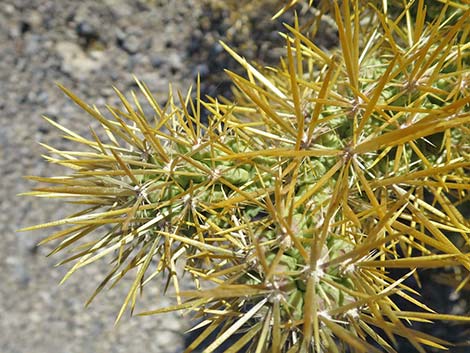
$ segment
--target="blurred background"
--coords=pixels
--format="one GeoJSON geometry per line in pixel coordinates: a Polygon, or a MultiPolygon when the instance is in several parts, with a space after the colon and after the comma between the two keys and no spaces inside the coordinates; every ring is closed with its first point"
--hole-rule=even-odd
{"type": "MultiPolygon", "coordinates": [[[[106,104],[119,105],[112,86],[127,94],[136,89],[133,74],[146,83],[161,104],[165,103],[170,82],[184,93],[194,82],[199,71],[202,77],[204,94],[229,94],[230,88],[222,72],[224,67],[236,65],[222,50],[217,40],[224,38],[231,44],[243,47],[244,55],[278,61],[279,52],[270,49],[281,42],[277,34],[283,25],[270,22],[271,9],[265,8],[256,20],[252,18],[244,19],[246,25],[261,28],[252,35],[248,29],[240,31],[227,9],[211,6],[195,0],[1,0],[0,8],[0,184],[2,195],[0,201],[0,353],[96,353],[127,352],[175,353],[184,351],[183,331],[187,328],[185,321],[177,314],[131,318],[127,314],[115,328],[114,321],[131,282],[125,279],[112,291],[104,290],[86,310],[83,305],[102,279],[107,260],[80,270],[61,286],[57,285],[70,266],[53,267],[67,254],[46,257],[54,245],[36,247],[37,243],[49,234],[49,230],[17,233],[20,228],[59,219],[77,210],[55,201],[16,196],[31,189],[35,184],[24,179],[25,175],[47,176],[63,174],[62,168],[47,164],[41,156],[46,151],[38,142],[65,149],[76,148],[40,116],[44,115],[84,136],[90,136],[89,126],[95,123],[66,97],[55,84],[60,82],[89,104],[96,104],[103,112],[106,104]],[[270,40],[260,50],[256,41],[270,40]]],[[[158,283],[148,288],[139,302],[137,312],[168,305],[171,299],[163,297],[158,283]]]]}
{"type": "MultiPolygon", "coordinates": [[[[40,116],[45,115],[81,134],[89,136],[90,119],[65,97],[55,83],[63,84],[89,103],[104,109],[104,104],[116,104],[117,100],[112,89],[112,85],[126,93],[135,88],[132,73],[144,80],[162,103],[166,99],[169,81],[184,92],[192,83],[193,69],[185,53],[198,18],[197,11],[191,1],[177,0],[159,2],[118,0],[88,1],[38,0],[3,0],[0,4],[0,181],[2,191],[0,217],[0,351],[6,353],[67,353],[136,352],[140,351],[170,353],[183,351],[182,334],[186,328],[177,314],[154,317],[126,317],[114,328],[114,321],[129,285],[126,280],[112,292],[104,291],[88,309],[84,309],[84,303],[102,279],[106,262],[85,268],[60,287],[58,283],[69,266],[54,267],[66,254],[45,258],[53,246],[36,247],[37,242],[48,234],[48,230],[16,234],[18,228],[61,218],[73,211],[56,200],[41,200],[15,196],[30,189],[34,184],[22,178],[25,174],[47,176],[63,173],[62,169],[47,165],[40,155],[46,151],[37,142],[68,149],[74,147],[40,116]]],[[[138,310],[155,308],[170,303],[169,298],[163,298],[156,284],[145,293],[138,310]]]]}

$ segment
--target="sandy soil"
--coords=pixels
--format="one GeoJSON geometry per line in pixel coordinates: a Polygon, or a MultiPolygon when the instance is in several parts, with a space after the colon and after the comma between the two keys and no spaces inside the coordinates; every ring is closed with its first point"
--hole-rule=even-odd
{"type": "MultiPolygon", "coordinates": [[[[69,213],[70,209],[55,201],[47,202],[15,195],[29,190],[33,184],[23,179],[23,175],[51,175],[60,169],[47,165],[40,155],[46,151],[38,145],[38,141],[60,147],[69,146],[59,133],[40,117],[45,115],[88,136],[90,120],[64,96],[54,83],[62,83],[88,102],[100,106],[118,103],[110,87],[115,86],[127,94],[136,87],[131,74],[137,75],[149,85],[160,102],[164,102],[170,81],[184,91],[192,84],[195,72],[185,52],[198,18],[198,10],[190,0],[155,1],[121,0],[85,1],[39,0],[8,0],[0,3],[0,164],[2,193],[0,216],[1,237],[0,256],[0,351],[7,353],[68,353],[151,352],[174,353],[183,351],[184,321],[175,314],[156,317],[130,318],[126,316],[116,328],[114,322],[121,302],[125,296],[129,281],[125,281],[116,290],[105,292],[85,311],[83,305],[102,277],[105,263],[83,269],[59,288],[58,283],[68,267],[53,267],[64,255],[45,258],[51,247],[36,247],[36,243],[48,232],[15,233],[21,227],[60,218],[69,213]]],[[[139,311],[170,303],[169,299],[162,297],[157,285],[148,290],[140,302],[139,311]]]]}
{"type": "MultiPolygon", "coordinates": [[[[64,170],[46,163],[40,156],[46,151],[38,142],[65,149],[75,148],[40,116],[45,115],[80,134],[89,136],[89,126],[96,124],[66,98],[54,83],[61,83],[87,102],[102,108],[107,104],[118,104],[112,85],[128,95],[136,87],[132,74],[146,82],[161,104],[166,101],[169,83],[184,92],[194,83],[197,73],[201,73],[203,94],[229,94],[230,89],[222,69],[236,66],[217,42],[223,38],[232,45],[240,47],[248,58],[257,57],[267,63],[278,62],[281,39],[276,32],[283,28],[281,21],[274,23],[270,21],[271,8],[259,14],[256,20],[244,16],[242,24],[256,29],[251,37],[250,31],[234,29],[230,14],[223,10],[201,6],[202,1],[190,0],[7,0],[0,3],[0,168],[2,197],[0,212],[0,353],[88,353],[133,352],[174,353],[183,351],[187,319],[175,314],[147,317],[124,317],[116,328],[113,322],[130,285],[129,279],[109,292],[105,291],[85,310],[84,304],[101,280],[106,268],[105,262],[82,269],[59,288],[58,283],[69,267],[54,267],[66,254],[46,258],[54,245],[37,247],[37,243],[48,234],[48,230],[17,234],[19,228],[61,218],[71,213],[73,209],[53,200],[46,201],[17,195],[30,189],[35,184],[23,179],[25,175],[60,175],[64,170]]],[[[170,299],[163,296],[157,283],[148,289],[139,302],[137,312],[170,304],[170,299]]]]}

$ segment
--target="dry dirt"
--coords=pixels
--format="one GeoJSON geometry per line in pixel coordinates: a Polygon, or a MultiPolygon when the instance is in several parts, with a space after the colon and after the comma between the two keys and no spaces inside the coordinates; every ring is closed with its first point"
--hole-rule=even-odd
{"type": "MultiPolygon", "coordinates": [[[[230,14],[221,10],[210,11],[197,0],[2,0],[0,5],[0,183],[2,193],[0,212],[0,353],[96,353],[127,352],[175,353],[184,351],[184,332],[188,321],[177,314],[146,317],[124,317],[115,328],[114,321],[130,284],[127,279],[111,291],[105,291],[85,310],[84,304],[101,280],[107,262],[83,268],[62,285],[57,285],[70,266],[54,267],[66,254],[46,258],[54,245],[37,247],[37,243],[48,234],[48,230],[25,233],[16,233],[19,228],[62,218],[74,210],[55,200],[42,200],[17,196],[35,185],[24,179],[25,175],[51,176],[63,173],[61,168],[47,164],[40,156],[47,151],[38,142],[61,148],[75,148],[40,116],[44,115],[87,137],[90,133],[89,126],[95,124],[57,88],[55,83],[61,83],[87,102],[103,109],[106,104],[117,105],[118,101],[112,85],[128,95],[136,87],[132,74],[148,84],[160,104],[166,101],[169,83],[184,92],[194,83],[197,73],[201,73],[203,94],[229,94],[229,87],[222,71],[227,66],[235,66],[218,43],[230,28],[230,14]]],[[[262,28],[252,37],[232,29],[230,44],[243,46],[246,57],[261,57],[267,62],[278,59],[279,51],[271,50],[273,45],[265,45],[260,50],[255,42],[264,40],[279,44],[281,38],[276,34],[283,24],[270,22],[271,8],[248,25],[262,28]]],[[[137,312],[170,304],[170,299],[163,296],[158,283],[148,289],[139,302],[137,312]]]]}
{"type": "MultiPolygon", "coordinates": [[[[116,104],[117,100],[112,90],[113,85],[127,94],[134,88],[133,73],[148,84],[162,104],[165,100],[169,82],[184,91],[193,83],[194,69],[186,53],[198,16],[198,10],[190,0],[153,1],[121,0],[86,1],[40,0],[2,0],[0,4],[0,164],[2,193],[0,216],[0,351],[6,353],[85,353],[136,352],[177,353],[183,350],[184,320],[174,313],[159,317],[126,317],[114,328],[114,321],[129,284],[126,280],[115,290],[103,293],[88,309],[84,309],[84,303],[101,279],[106,263],[85,268],[59,288],[58,283],[68,267],[52,267],[65,256],[45,257],[52,248],[48,246],[37,248],[36,244],[48,232],[15,233],[19,228],[60,218],[69,213],[70,209],[57,202],[15,196],[28,190],[33,184],[23,179],[23,175],[49,175],[61,172],[60,168],[48,165],[40,156],[45,151],[37,142],[63,147],[69,146],[58,131],[48,125],[40,116],[45,115],[88,136],[90,120],[56,88],[55,82],[60,82],[88,102],[102,107],[106,104],[116,104]]],[[[137,310],[149,309],[169,303],[169,299],[162,297],[157,284],[148,290],[137,310]]]]}

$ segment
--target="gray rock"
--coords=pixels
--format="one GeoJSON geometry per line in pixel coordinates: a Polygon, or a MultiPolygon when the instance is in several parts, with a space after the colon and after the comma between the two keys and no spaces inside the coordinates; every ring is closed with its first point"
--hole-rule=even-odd
{"type": "Polygon", "coordinates": [[[104,65],[106,58],[105,53],[96,51],[87,54],[79,45],[72,42],[63,41],[56,44],[56,51],[62,58],[62,62],[61,67],[62,71],[70,75],[76,79],[81,80],[92,73],[97,71],[104,65]]]}
{"type": "Polygon", "coordinates": [[[82,20],[77,24],[75,29],[76,33],[79,37],[83,39],[85,45],[88,46],[94,41],[98,40],[100,36],[96,26],[89,21],[85,20],[82,20]]]}
{"type": "Polygon", "coordinates": [[[33,31],[37,31],[41,29],[43,21],[43,17],[41,13],[39,11],[35,10],[31,10],[29,13],[25,22],[29,25],[31,30],[33,31]]]}
{"type": "Polygon", "coordinates": [[[157,69],[161,67],[164,61],[161,56],[160,54],[156,54],[151,57],[151,61],[152,67],[157,69]]]}
{"type": "Polygon", "coordinates": [[[25,37],[24,44],[24,54],[27,56],[33,55],[39,52],[40,49],[43,41],[43,37],[41,35],[37,34],[30,34],[25,37]]]}
{"type": "Polygon", "coordinates": [[[130,54],[134,54],[138,52],[141,47],[141,41],[139,37],[135,34],[133,34],[126,36],[122,41],[122,45],[121,45],[124,50],[130,54]]]}

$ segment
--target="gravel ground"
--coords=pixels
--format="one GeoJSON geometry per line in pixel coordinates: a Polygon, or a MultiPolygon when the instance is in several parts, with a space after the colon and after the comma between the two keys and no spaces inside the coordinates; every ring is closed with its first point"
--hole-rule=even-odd
{"type": "MultiPolygon", "coordinates": [[[[65,256],[44,257],[51,251],[52,246],[36,247],[37,242],[47,235],[47,231],[16,233],[19,228],[61,218],[72,211],[57,202],[15,196],[30,189],[33,184],[23,179],[23,175],[50,175],[62,173],[61,169],[46,164],[40,155],[46,151],[38,145],[38,141],[60,148],[72,147],[40,117],[45,115],[81,134],[89,136],[89,125],[93,124],[53,83],[58,82],[68,87],[87,102],[103,107],[107,104],[117,104],[112,85],[127,94],[136,87],[132,74],[146,82],[160,103],[165,103],[169,83],[185,92],[200,71],[203,82],[202,93],[229,95],[230,88],[222,73],[224,67],[236,68],[217,42],[223,38],[249,58],[256,58],[268,64],[276,63],[280,54],[282,43],[277,34],[286,18],[274,23],[268,20],[272,9],[264,9],[260,17],[242,16],[235,27],[231,15],[221,9],[210,12],[196,0],[0,0],[0,185],[3,195],[0,201],[0,329],[0,353],[99,353],[124,352],[175,353],[184,351],[184,332],[188,321],[177,314],[146,317],[124,317],[115,328],[114,321],[131,282],[125,280],[115,289],[101,293],[86,311],[83,305],[103,277],[106,263],[84,267],[59,288],[58,283],[68,267],[52,267],[65,256]]],[[[423,298],[435,308],[458,314],[467,312],[467,291],[460,297],[453,296],[448,288],[428,282],[423,291],[423,298]]],[[[137,312],[170,304],[170,299],[163,296],[157,284],[148,288],[138,305],[137,312]]],[[[463,327],[454,328],[444,324],[433,327],[432,332],[443,338],[462,337],[463,327]]],[[[319,42],[324,48],[335,44],[335,33],[331,29],[324,32],[319,42]]],[[[462,347],[451,352],[467,352],[468,347],[462,347]]]]}
{"type": "MultiPolygon", "coordinates": [[[[37,145],[37,140],[61,148],[68,143],[40,117],[44,114],[84,135],[89,135],[89,121],[63,94],[53,83],[60,82],[88,102],[102,107],[106,104],[116,104],[117,100],[111,88],[112,84],[127,94],[134,88],[133,73],[148,84],[160,102],[164,102],[170,81],[184,91],[193,83],[193,73],[185,53],[197,20],[197,9],[190,0],[146,1],[128,0],[76,1],[68,0],[2,0],[0,4],[0,143],[1,197],[0,220],[2,241],[0,251],[0,353],[50,353],[151,352],[174,353],[183,351],[184,321],[176,314],[154,317],[126,317],[114,328],[114,321],[129,284],[126,280],[116,290],[105,292],[85,311],[83,305],[101,279],[105,264],[84,268],[59,288],[58,283],[68,267],[53,267],[63,256],[45,257],[52,247],[36,247],[36,243],[48,232],[15,233],[18,228],[60,218],[69,213],[70,209],[58,203],[16,196],[33,185],[23,179],[23,175],[50,175],[61,170],[46,164],[40,155],[46,151],[37,145]]],[[[153,286],[142,299],[138,311],[168,304],[170,300],[161,296],[157,286],[153,286]]]]}
{"type": "MultiPolygon", "coordinates": [[[[59,148],[75,148],[40,116],[45,115],[82,135],[90,136],[89,126],[95,124],[57,88],[55,82],[61,83],[87,102],[102,108],[107,104],[118,104],[112,85],[127,94],[136,89],[133,74],[146,83],[161,104],[166,101],[169,83],[184,92],[194,83],[197,72],[201,73],[203,94],[230,94],[230,88],[221,73],[225,67],[236,68],[217,41],[223,38],[236,47],[243,46],[243,54],[249,58],[259,57],[266,63],[277,62],[281,40],[277,33],[282,27],[281,22],[274,23],[269,20],[272,9],[265,9],[261,18],[243,17],[237,25],[255,31],[256,35],[250,37],[250,31],[234,30],[232,17],[225,10],[205,7],[197,0],[1,0],[0,5],[0,169],[1,176],[0,233],[2,237],[0,252],[0,353],[88,353],[135,352],[170,353],[184,351],[186,321],[177,314],[146,317],[124,317],[115,328],[114,321],[131,282],[124,280],[118,287],[100,294],[88,309],[84,309],[84,304],[101,280],[107,263],[95,264],[79,271],[61,286],[57,286],[68,266],[54,267],[66,254],[46,258],[53,246],[36,247],[37,242],[48,235],[48,230],[17,234],[19,228],[61,218],[71,213],[73,209],[58,202],[16,196],[29,190],[34,184],[22,178],[26,175],[60,175],[64,170],[47,164],[40,156],[47,151],[36,143],[40,142],[59,148]]],[[[137,312],[170,304],[170,299],[163,296],[157,284],[148,288],[139,302],[137,312]]]]}

